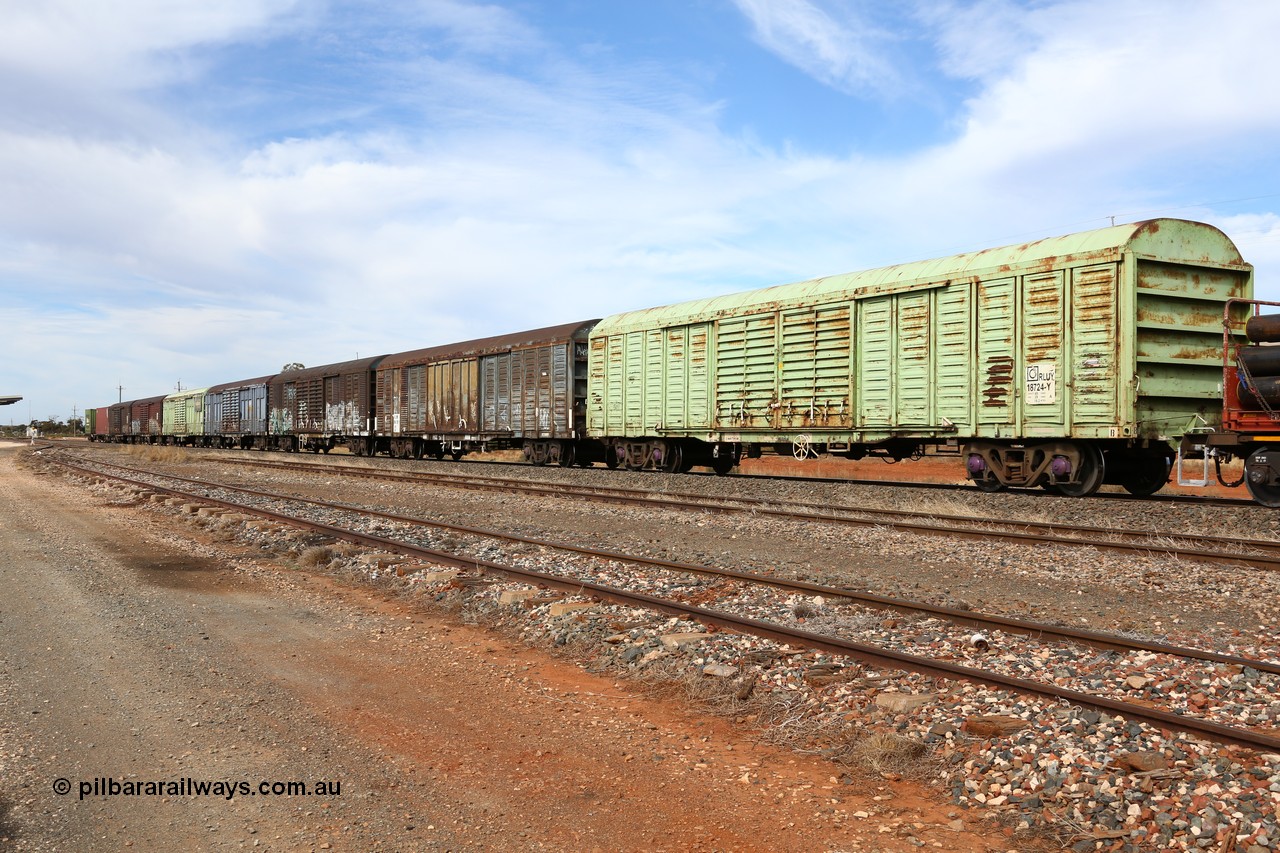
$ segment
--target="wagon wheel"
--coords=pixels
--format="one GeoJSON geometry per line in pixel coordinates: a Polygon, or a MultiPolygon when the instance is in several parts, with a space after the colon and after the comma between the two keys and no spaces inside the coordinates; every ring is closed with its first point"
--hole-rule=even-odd
{"type": "Polygon", "coordinates": [[[993,493],[1003,491],[1008,487],[993,476],[988,478],[978,480],[974,480],[975,487],[984,492],[993,493]]]}
{"type": "Polygon", "coordinates": [[[1094,444],[1082,444],[1077,446],[1081,456],[1079,469],[1076,473],[1078,482],[1074,483],[1057,483],[1058,487],[1062,494],[1071,497],[1079,497],[1088,496],[1096,493],[1102,484],[1105,474],[1105,462],[1102,454],[1094,444]]]}
{"type": "Polygon", "coordinates": [[[711,466],[714,472],[718,475],[726,475],[736,466],[737,462],[734,453],[731,451],[727,453],[718,453],[712,457],[711,466]]]}
{"type": "Polygon", "coordinates": [[[460,449],[450,450],[449,454],[454,461],[458,461],[464,456],[464,451],[460,449]]]}
{"type": "Polygon", "coordinates": [[[1141,456],[1134,461],[1134,469],[1125,478],[1122,483],[1124,489],[1134,495],[1144,497],[1151,495],[1160,490],[1168,481],[1172,467],[1172,458],[1167,454],[1152,456],[1141,456]]]}
{"type": "MultiPolygon", "coordinates": [[[[1261,483],[1255,483],[1246,476],[1247,487],[1250,493],[1257,502],[1268,507],[1280,507],[1280,486],[1269,485],[1261,483]]],[[[1250,455],[1247,461],[1247,466],[1260,463],[1259,457],[1264,457],[1269,454],[1280,452],[1280,447],[1272,445],[1257,447],[1250,455]]]]}
{"type": "Polygon", "coordinates": [[[661,470],[670,473],[679,473],[684,463],[684,459],[685,455],[682,446],[678,443],[672,443],[668,445],[667,452],[662,461],[661,470]]]}
{"type": "Polygon", "coordinates": [[[792,443],[793,456],[798,460],[803,460],[808,458],[813,454],[810,435],[803,434],[795,437],[792,443]]]}
{"type": "Polygon", "coordinates": [[[560,446],[560,454],[558,462],[560,467],[573,467],[575,459],[575,449],[573,445],[569,443],[562,442],[560,446]]]}

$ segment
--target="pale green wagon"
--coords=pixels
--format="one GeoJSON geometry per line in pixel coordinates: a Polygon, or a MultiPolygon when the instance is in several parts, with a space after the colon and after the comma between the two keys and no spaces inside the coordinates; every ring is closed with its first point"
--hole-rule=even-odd
{"type": "Polygon", "coordinates": [[[1072,494],[1090,494],[1104,482],[1119,483],[1135,493],[1152,493],[1167,481],[1175,441],[1188,429],[1213,429],[1221,414],[1224,305],[1229,298],[1252,298],[1253,272],[1226,234],[1207,224],[1172,219],[1155,219],[1015,245],[605,317],[591,332],[587,414],[588,434],[603,441],[609,465],[677,471],[704,464],[725,473],[745,455],[782,453],[805,457],[822,453],[906,458],[940,450],[962,454],[970,477],[984,489],[1038,485],[1072,494]]]}
{"type": "Polygon", "coordinates": [[[161,440],[163,444],[193,446],[202,445],[206,435],[204,413],[205,398],[208,388],[182,390],[166,396],[163,403],[163,436],[161,440]]]}

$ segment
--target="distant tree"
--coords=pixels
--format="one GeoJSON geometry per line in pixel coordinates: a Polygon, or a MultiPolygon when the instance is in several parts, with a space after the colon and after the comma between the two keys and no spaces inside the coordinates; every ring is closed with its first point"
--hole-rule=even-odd
{"type": "Polygon", "coordinates": [[[282,372],[290,372],[305,369],[305,365],[297,362],[286,363],[282,368],[282,372]]]}

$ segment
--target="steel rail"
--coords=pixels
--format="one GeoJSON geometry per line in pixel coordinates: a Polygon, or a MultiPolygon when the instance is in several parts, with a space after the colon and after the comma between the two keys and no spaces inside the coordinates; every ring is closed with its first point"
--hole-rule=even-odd
{"type": "MultiPolygon", "coordinates": [[[[717,513],[745,513],[788,520],[890,528],[924,535],[982,539],[996,539],[1033,544],[1065,545],[1139,554],[1166,554],[1189,560],[1219,562],[1271,570],[1280,569],[1280,542],[1254,541],[1249,546],[1272,553],[1244,554],[1209,549],[1176,547],[1157,543],[1120,542],[1063,535],[1068,531],[1100,536],[1134,536],[1239,545],[1234,539],[1196,534],[1189,535],[1054,523],[1032,524],[1014,521],[930,513],[926,517],[976,525],[968,528],[900,519],[922,516],[905,510],[833,506],[823,506],[820,511],[790,510],[758,498],[713,496],[681,492],[650,492],[619,487],[571,486],[483,476],[396,472],[340,465],[264,460],[238,460],[254,466],[317,471],[361,477],[443,485],[460,488],[517,490],[528,494],[717,513]],[[831,510],[880,516],[871,518],[832,514],[831,510]],[[1058,530],[1064,534],[1031,533],[1031,528],[1058,530]],[[998,527],[1020,527],[1024,530],[992,529],[998,527]]],[[[797,502],[793,506],[812,507],[817,505],[797,502]]]]}
{"type": "MultiPolygon", "coordinates": [[[[979,494],[974,487],[963,484],[936,482],[866,479],[834,476],[830,477],[800,474],[737,473],[721,475],[706,471],[690,471],[681,476],[752,481],[769,481],[863,486],[958,492],[964,494],[979,494]]],[[[1136,495],[1128,493],[1097,493],[1086,498],[1069,497],[1033,487],[1014,487],[1007,490],[1008,494],[1038,499],[1057,500],[1109,500],[1202,506],[1218,506],[1252,508],[1260,508],[1256,501],[1249,499],[1172,493],[1168,494],[1136,495]]],[[[495,460],[464,460],[432,460],[430,464],[487,465],[530,469],[530,463],[495,460]]],[[[215,450],[210,448],[194,447],[183,448],[190,451],[215,450]]],[[[113,446],[125,446],[112,443],[106,443],[113,446]]],[[[384,457],[391,461],[397,457],[384,457]]]]}
{"type": "Polygon", "coordinates": [[[879,667],[909,671],[936,678],[959,680],[1007,689],[1029,696],[1077,705],[1167,729],[1267,752],[1280,752],[1279,737],[1082,692],[836,638],[595,583],[451,554],[218,499],[195,495],[110,474],[91,472],[145,489],[199,501],[352,542],[460,568],[521,577],[531,583],[629,606],[635,606],[778,642],[845,656],[879,667]]]}
{"type": "Polygon", "coordinates": [[[471,535],[571,552],[591,557],[707,576],[722,577],[839,599],[849,599],[873,608],[908,614],[927,614],[966,627],[1000,630],[1032,637],[1072,641],[1104,650],[1151,652],[1227,665],[1247,666],[1259,671],[1280,675],[1280,663],[1163,643],[1139,641],[1118,635],[940,606],[911,600],[900,599],[839,587],[742,571],[634,555],[559,542],[367,508],[148,471],[95,460],[93,464],[103,465],[136,474],[161,478],[212,489],[231,491],[266,499],[299,503],[322,508],[355,513],[410,525],[431,527],[471,535]]]}

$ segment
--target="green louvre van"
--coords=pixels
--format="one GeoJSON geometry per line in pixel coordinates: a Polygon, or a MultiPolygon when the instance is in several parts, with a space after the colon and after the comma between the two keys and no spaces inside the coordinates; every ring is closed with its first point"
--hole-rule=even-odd
{"type": "Polygon", "coordinates": [[[961,450],[974,482],[985,489],[1037,485],[1083,495],[1110,481],[1145,494],[1165,484],[1173,454],[1170,443],[1190,427],[1212,427],[1220,415],[1224,302],[1230,298],[1252,298],[1252,269],[1225,234],[1207,223],[1156,219],[1016,245],[616,315],[602,320],[590,334],[588,433],[605,441],[609,464],[681,470],[700,463],[727,472],[742,455],[840,453],[856,458],[872,453],[903,459],[940,444],[961,450]]]}
{"type": "Polygon", "coordinates": [[[163,434],[162,443],[167,444],[196,446],[203,444],[205,436],[204,405],[207,388],[183,390],[166,396],[163,403],[163,434]]]}

